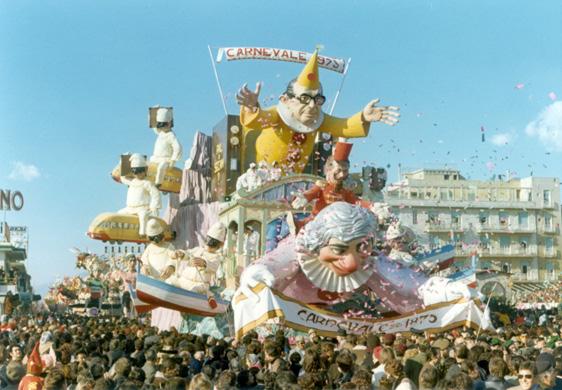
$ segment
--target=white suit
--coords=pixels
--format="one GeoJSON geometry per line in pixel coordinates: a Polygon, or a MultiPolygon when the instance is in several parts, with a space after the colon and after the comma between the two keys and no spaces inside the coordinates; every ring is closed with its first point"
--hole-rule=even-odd
{"type": "Polygon", "coordinates": [[[139,178],[129,179],[123,176],[120,181],[128,187],[126,207],[117,212],[121,214],[133,214],[138,216],[139,220],[139,235],[146,235],[146,226],[149,216],[158,216],[158,212],[161,207],[161,202],[160,193],[153,183],[146,179],[137,179],[139,178]]]}
{"type": "Polygon", "coordinates": [[[281,168],[276,167],[272,167],[270,170],[269,175],[269,180],[272,181],[277,181],[281,178],[282,174],[282,172],[281,168]]]}
{"type": "Polygon", "coordinates": [[[175,268],[176,261],[171,258],[175,252],[175,248],[171,243],[165,242],[155,243],[151,242],[146,248],[141,257],[141,260],[143,264],[143,268],[146,269],[146,275],[155,278],[159,278],[162,272],[169,266],[174,266],[175,268]]]}
{"type": "Polygon", "coordinates": [[[258,174],[257,170],[249,168],[246,172],[238,178],[236,186],[237,190],[243,188],[247,191],[252,191],[254,190],[263,184],[261,178],[258,174]]]}
{"type": "Polygon", "coordinates": [[[192,249],[185,251],[186,259],[189,261],[194,258],[201,258],[206,261],[206,267],[196,267],[189,265],[184,268],[178,275],[174,275],[167,280],[167,282],[181,288],[198,293],[207,295],[210,293],[209,288],[211,284],[215,282],[215,274],[224,258],[221,252],[211,253],[202,247],[197,247],[192,249]]]}
{"type": "Polygon", "coordinates": [[[260,234],[254,230],[252,233],[244,235],[244,245],[243,250],[244,248],[245,262],[247,267],[252,261],[256,259],[258,252],[258,248],[260,244],[260,234]]]}
{"type": "Polygon", "coordinates": [[[175,163],[181,159],[182,153],[182,149],[181,145],[172,131],[166,132],[153,128],[154,132],[156,133],[157,137],[154,147],[153,155],[150,157],[150,161],[158,164],[155,182],[157,184],[161,184],[163,180],[166,169],[175,165],[175,163]]]}
{"type": "Polygon", "coordinates": [[[270,181],[270,172],[267,166],[265,167],[261,167],[257,169],[257,174],[259,177],[262,184],[266,183],[270,181]]]}

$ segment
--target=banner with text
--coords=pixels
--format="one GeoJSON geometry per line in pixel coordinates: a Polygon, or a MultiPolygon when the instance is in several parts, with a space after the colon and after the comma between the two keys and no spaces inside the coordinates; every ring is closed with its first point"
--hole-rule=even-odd
{"type": "MultiPolygon", "coordinates": [[[[223,48],[219,48],[216,60],[216,62],[221,62],[224,56],[227,61],[250,59],[259,59],[281,61],[301,63],[306,63],[312,54],[310,53],[294,50],[258,47],[227,47],[223,48]]],[[[318,66],[326,69],[340,73],[345,73],[346,61],[343,59],[318,55],[318,66]]]]}
{"type": "Polygon", "coordinates": [[[461,326],[469,326],[473,328],[493,329],[489,317],[482,312],[474,300],[461,300],[429,306],[422,310],[389,319],[370,319],[345,317],[336,313],[301,303],[261,284],[252,289],[260,297],[258,302],[247,298],[242,294],[235,297],[232,303],[234,311],[234,317],[236,337],[240,338],[247,332],[271,319],[277,319],[292,328],[305,332],[311,329],[316,329],[320,335],[336,337],[338,329],[345,329],[348,333],[361,334],[368,332],[387,333],[408,332],[413,330],[420,331],[437,332],[461,326]]]}

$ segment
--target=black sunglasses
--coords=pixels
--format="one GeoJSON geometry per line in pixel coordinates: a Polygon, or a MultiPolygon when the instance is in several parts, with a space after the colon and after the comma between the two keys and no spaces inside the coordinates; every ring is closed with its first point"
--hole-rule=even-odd
{"type": "Polygon", "coordinates": [[[518,375],[518,379],[524,379],[522,378],[528,379],[532,379],[533,377],[533,375],[529,374],[524,374],[526,375],[520,374],[518,375]]]}

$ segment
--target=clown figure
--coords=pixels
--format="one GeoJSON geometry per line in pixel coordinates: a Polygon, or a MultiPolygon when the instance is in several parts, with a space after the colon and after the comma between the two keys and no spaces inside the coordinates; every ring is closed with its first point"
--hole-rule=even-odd
{"type": "Polygon", "coordinates": [[[371,122],[380,122],[390,125],[397,124],[399,115],[397,106],[377,106],[380,100],[376,99],[367,104],[363,110],[348,118],[336,118],[323,112],[322,107],[326,101],[319,78],[318,63],[318,52],[315,51],[298,77],[291,81],[280,98],[278,105],[263,110],[259,104],[260,82],[252,92],[245,84],[238,92],[237,101],[240,106],[240,121],[246,127],[260,132],[255,144],[256,154],[256,161],[264,160],[269,164],[277,161],[284,173],[302,172],[313,150],[316,135],[318,131],[328,133],[333,137],[355,138],[367,136],[371,122]]]}
{"type": "Polygon", "coordinates": [[[367,209],[344,202],[335,202],[319,212],[317,216],[302,229],[296,238],[290,237],[283,241],[277,248],[246,268],[241,276],[240,287],[237,294],[242,294],[251,299],[259,299],[252,289],[259,283],[263,283],[289,297],[308,304],[329,306],[350,299],[353,293],[365,291],[375,293],[388,308],[399,313],[407,313],[421,308],[425,305],[449,301],[460,298],[470,298],[476,296],[476,292],[461,283],[438,277],[429,277],[408,267],[402,267],[383,255],[373,256],[373,244],[376,227],[376,217],[367,209]]]}

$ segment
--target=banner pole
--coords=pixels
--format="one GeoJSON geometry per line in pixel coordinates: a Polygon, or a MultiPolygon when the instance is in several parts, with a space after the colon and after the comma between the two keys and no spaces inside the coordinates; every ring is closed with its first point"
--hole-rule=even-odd
{"type": "MultiPolygon", "coordinates": [[[[490,302],[496,287],[497,287],[497,284],[494,284],[494,286],[491,292],[490,291],[490,296],[488,299],[487,303],[483,312],[484,314],[485,315],[489,307],[490,302]]],[[[479,326],[476,337],[477,339],[479,335],[482,328],[482,324],[480,322],[479,326]]]]}
{"type": "Polygon", "coordinates": [[[225,113],[228,117],[228,113],[222,89],[218,75],[212,52],[210,45],[208,45],[208,49],[211,61],[214,74],[217,84],[221,101],[225,113]]]}
{"type": "MultiPolygon", "coordinates": [[[[329,114],[332,115],[333,112],[341,91],[343,87],[345,80],[351,61],[351,57],[350,56],[346,65],[340,85],[335,95],[329,114]]],[[[339,137],[338,140],[340,142],[346,142],[346,138],[343,137],[339,137]]]]}
{"type": "Polygon", "coordinates": [[[342,79],[340,83],[339,89],[337,91],[334,98],[329,114],[332,115],[333,112],[339,96],[341,90],[342,90],[345,80],[351,61],[351,58],[349,58],[344,71],[342,79]]]}

